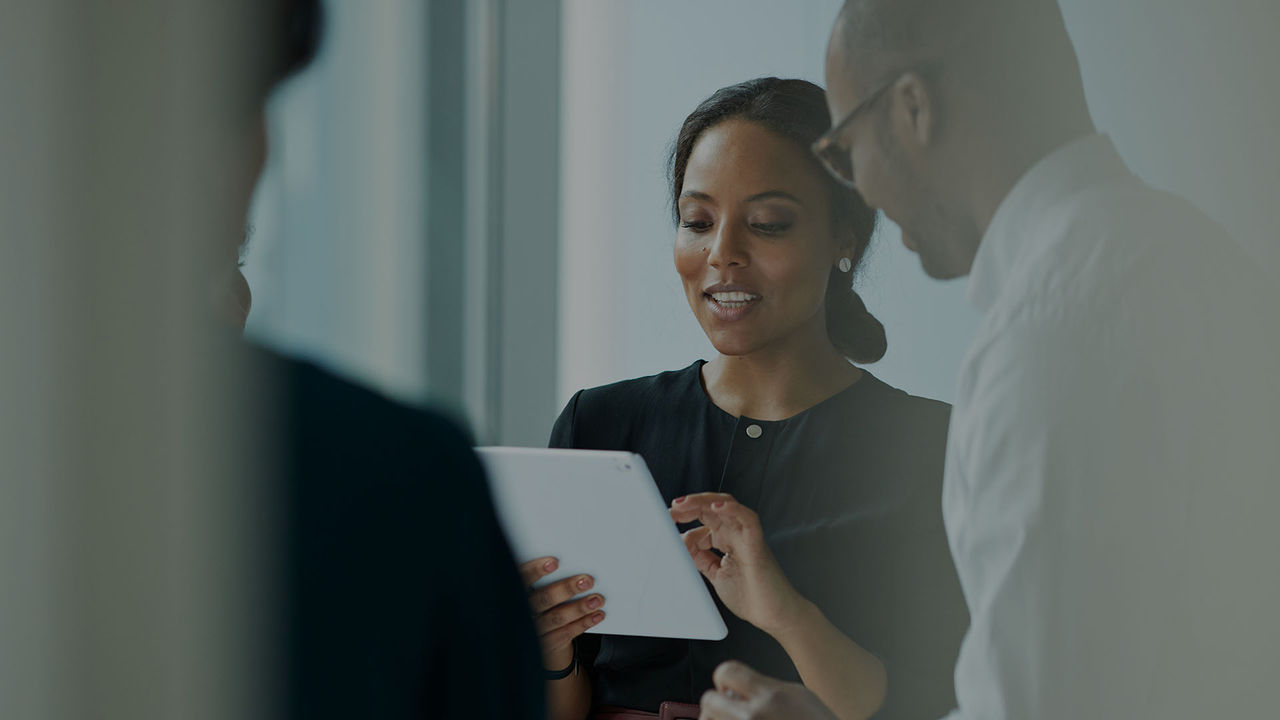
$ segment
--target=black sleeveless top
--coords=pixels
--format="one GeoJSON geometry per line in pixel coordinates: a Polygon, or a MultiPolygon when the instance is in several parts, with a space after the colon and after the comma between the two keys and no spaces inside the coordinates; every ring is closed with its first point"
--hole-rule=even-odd
{"type": "MultiPolygon", "coordinates": [[[[867,374],[848,388],[796,416],[778,422],[731,416],[711,402],[701,383],[702,360],[684,369],[577,392],[555,422],[551,447],[632,451],[644,457],[666,502],[688,493],[724,491],[759,514],[767,543],[792,584],[852,640],[885,662],[890,696],[878,717],[941,717],[954,707],[952,672],[968,617],[948,548],[941,517],[941,488],[949,405],[908,395],[867,374]]],[[[698,702],[719,662],[736,658],[773,677],[798,681],[796,670],[779,644],[762,631],[735,617],[717,601],[730,633],[723,641],[696,641],[586,634],[579,639],[579,654],[591,669],[594,705],[614,705],[655,712],[662,701],[698,702]]]]}

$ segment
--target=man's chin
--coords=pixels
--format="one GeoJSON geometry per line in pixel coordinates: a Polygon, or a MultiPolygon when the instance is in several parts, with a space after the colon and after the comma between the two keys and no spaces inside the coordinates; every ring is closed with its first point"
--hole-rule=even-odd
{"type": "Polygon", "coordinates": [[[924,271],[930,278],[937,280],[948,280],[957,278],[965,275],[968,273],[951,268],[941,267],[929,262],[925,256],[921,256],[921,264],[924,271]]]}
{"type": "Polygon", "coordinates": [[[930,278],[938,280],[949,280],[964,276],[969,273],[971,262],[967,264],[959,262],[954,257],[934,251],[922,251],[908,245],[918,255],[923,270],[930,278]]]}
{"type": "Polygon", "coordinates": [[[901,238],[904,245],[910,251],[918,253],[918,246],[913,235],[904,229],[901,233],[901,238]]]}
{"type": "Polygon", "coordinates": [[[969,273],[973,258],[969,253],[966,261],[959,257],[967,253],[946,252],[946,243],[921,242],[915,234],[903,229],[901,236],[904,246],[919,256],[923,271],[931,278],[941,280],[948,280],[964,276],[969,273]]]}

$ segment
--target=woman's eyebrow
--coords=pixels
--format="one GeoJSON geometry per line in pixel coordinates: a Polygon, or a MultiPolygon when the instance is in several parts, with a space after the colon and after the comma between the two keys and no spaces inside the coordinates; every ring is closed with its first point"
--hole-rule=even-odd
{"type": "MultiPolygon", "coordinates": [[[[772,199],[781,199],[790,201],[803,207],[804,203],[799,198],[792,194],[781,190],[770,190],[755,194],[747,198],[744,202],[748,203],[772,199]]],[[[680,199],[693,199],[705,201],[714,201],[711,195],[701,191],[693,190],[688,190],[681,194],[680,199]]]]}
{"type": "Polygon", "coordinates": [[[781,199],[788,200],[802,206],[805,204],[797,197],[784,191],[778,190],[770,190],[753,195],[747,198],[745,202],[754,202],[769,199],[781,199]]]}

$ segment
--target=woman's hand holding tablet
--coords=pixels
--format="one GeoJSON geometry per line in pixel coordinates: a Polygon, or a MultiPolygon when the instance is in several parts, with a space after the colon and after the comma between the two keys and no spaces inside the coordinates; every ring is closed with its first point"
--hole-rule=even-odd
{"type": "Polygon", "coordinates": [[[526,587],[530,588],[529,601],[535,615],[535,625],[542,647],[545,668],[550,671],[557,671],[572,665],[574,661],[573,639],[603,621],[605,614],[602,609],[605,600],[599,593],[576,597],[594,587],[594,578],[588,575],[575,575],[535,589],[535,584],[544,577],[556,571],[559,566],[557,558],[543,557],[523,563],[519,570],[526,587]]]}

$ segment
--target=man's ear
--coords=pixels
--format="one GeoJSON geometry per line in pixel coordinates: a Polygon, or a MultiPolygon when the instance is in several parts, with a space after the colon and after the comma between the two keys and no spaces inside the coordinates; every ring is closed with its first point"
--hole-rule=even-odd
{"type": "Polygon", "coordinates": [[[897,80],[892,88],[891,121],[901,146],[922,150],[931,143],[936,119],[936,109],[931,91],[921,75],[915,72],[908,72],[897,80]]]}

